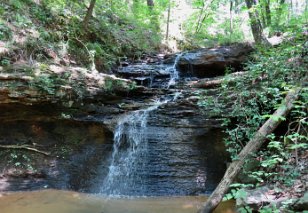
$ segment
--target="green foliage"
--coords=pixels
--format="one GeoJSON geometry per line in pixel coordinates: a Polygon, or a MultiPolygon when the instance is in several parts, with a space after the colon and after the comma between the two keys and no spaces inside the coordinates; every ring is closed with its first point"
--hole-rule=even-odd
{"type": "Polygon", "coordinates": [[[106,78],[105,81],[104,89],[108,92],[114,92],[115,90],[115,89],[119,88],[123,88],[124,86],[124,82],[122,80],[118,80],[110,78],[106,78]]]}
{"type": "Polygon", "coordinates": [[[202,107],[207,109],[209,113],[209,116],[219,116],[222,112],[223,107],[223,103],[220,103],[218,98],[212,97],[213,96],[209,96],[205,99],[201,99],[203,100],[198,101],[198,105],[202,107]]]}
{"type": "Polygon", "coordinates": [[[1,57],[0,64],[2,66],[7,66],[11,64],[9,63],[11,63],[9,58],[5,57],[3,57],[2,59],[1,57]]]}
{"type": "MultiPolygon", "coordinates": [[[[42,62],[48,60],[48,56],[44,53],[44,48],[47,47],[51,49],[56,53],[65,52],[59,56],[72,59],[79,65],[84,65],[90,68],[95,64],[97,70],[102,71],[111,70],[118,62],[120,57],[137,57],[145,52],[151,52],[156,50],[160,46],[161,37],[159,30],[159,17],[168,4],[168,0],[160,0],[155,3],[155,7],[150,11],[145,2],[141,2],[137,8],[132,8],[132,5],[128,5],[123,1],[112,1],[108,2],[101,0],[97,0],[88,28],[84,29],[82,22],[86,13],[88,2],[82,2],[75,0],[70,1],[66,0],[43,0],[38,4],[31,0],[8,0],[10,1],[0,3],[0,14],[3,14],[3,19],[9,21],[18,29],[30,29],[34,32],[39,31],[39,38],[34,39],[30,38],[24,45],[28,50],[24,52],[26,56],[42,62]],[[61,46],[62,42],[68,44],[65,51],[62,51],[61,46]],[[89,52],[94,53],[91,57],[89,52]]],[[[6,22],[0,20],[0,40],[10,40],[12,37],[12,33],[6,22]]]]}
{"type": "MultiPolygon", "coordinates": [[[[264,122],[269,118],[282,121],[283,127],[277,133],[269,135],[266,143],[259,152],[250,157],[260,163],[255,168],[243,171],[247,176],[251,178],[250,182],[256,186],[272,183],[279,184],[288,187],[293,187],[294,180],[298,179],[302,169],[298,164],[298,155],[308,149],[307,138],[307,131],[308,127],[307,116],[308,90],[305,86],[300,93],[299,99],[294,103],[294,107],[288,117],[279,117],[271,115],[281,105],[287,92],[293,89],[293,86],[303,86],[307,78],[308,60],[305,44],[306,40],[303,31],[297,28],[291,32],[286,42],[276,47],[258,47],[258,50],[251,56],[251,60],[247,63],[245,68],[248,73],[245,77],[239,79],[231,87],[226,80],[222,86],[223,92],[221,96],[227,99],[225,102],[232,100],[233,105],[233,110],[230,114],[231,118],[225,120],[224,124],[227,128],[226,132],[228,136],[225,140],[226,145],[232,159],[236,160],[238,154],[264,122]],[[230,90],[237,95],[232,99],[230,97],[230,90]]],[[[226,199],[237,198],[238,196],[237,192],[246,187],[239,185],[237,189],[232,189],[230,193],[226,195],[226,199]]],[[[265,207],[259,210],[265,212],[277,212],[276,207],[265,207]]],[[[224,110],[225,105],[221,105],[225,101],[221,101],[214,105],[224,110]]],[[[202,100],[203,106],[209,107],[208,100],[202,100]]],[[[252,212],[246,208],[242,208],[241,212],[252,212]]]]}
{"type": "MultiPolygon", "coordinates": [[[[181,47],[185,49],[190,48],[203,47],[219,45],[245,41],[252,41],[250,29],[250,21],[247,17],[248,10],[244,1],[206,1],[194,0],[191,4],[195,12],[183,23],[183,27],[185,39],[181,47]]],[[[305,8],[307,4],[302,1],[296,4],[300,5],[292,5],[292,2],[287,2],[281,5],[280,1],[269,1],[262,0],[258,1],[253,1],[257,4],[253,6],[252,11],[254,11],[258,14],[262,29],[266,36],[271,37],[277,34],[282,34],[286,32],[294,32],[294,30],[300,30],[299,26],[303,26],[307,25],[308,16],[308,12],[305,8]],[[269,10],[265,9],[267,4],[269,10]]]]}
{"type": "Polygon", "coordinates": [[[33,168],[31,156],[26,154],[27,153],[22,152],[12,151],[9,155],[8,163],[13,165],[14,167],[28,170],[29,171],[35,171],[34,166],[33,168]]]}
{"type": "Polygon", "coordinates": [[[49,94],[54,94],[55,90],[55,83],[54,79],[49,76],[45,76],[41,75],[40,77],[36,78],[34,85],[39,88],[43,90],[44,91],[45,91],[49,94]]]}
{"type": "Polygon", "coordinates": [[[10,0],[9,2],[15,10],[18,10],[22,8],[23,6],[23,2],[19,0],[10,0]]]}
{"type": "Polygon", "coordinates": [[[5,25],[3,21],[2,22],[0,18],[0,40],[6,41],[11,39],[12,37],[12,32],[10,28],[5,25]]]}
{"type": "Polygon", "coordinates": [[[245,190],[243,190],[251,187],[254,185],[249,184],[233,183],[235,184],[231,184],[230,187],[231,189],[229,193],[225,194],[223,201],[234,199],[239,199],[248,197],[247,196],[247,194],[245,190]]]}
{"type": "Polygon", "coordinates": [[[259,212],[262,213],[280,213],[281,211],[274,205],[270,206],[266,206],[259,209],[259,212]]]}

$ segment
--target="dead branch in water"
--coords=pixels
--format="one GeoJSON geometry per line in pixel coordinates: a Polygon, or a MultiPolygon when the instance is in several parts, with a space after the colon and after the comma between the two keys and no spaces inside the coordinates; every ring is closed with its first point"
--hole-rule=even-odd
{"type": "Polygon", "coordinates": [[[0,145],[0,148],[7,149],[23,149],[39,153],[45,155],[49,156],[50,154],[50,153],[43,151],[37,149],[33,147],[25,145],[0,145]]]}

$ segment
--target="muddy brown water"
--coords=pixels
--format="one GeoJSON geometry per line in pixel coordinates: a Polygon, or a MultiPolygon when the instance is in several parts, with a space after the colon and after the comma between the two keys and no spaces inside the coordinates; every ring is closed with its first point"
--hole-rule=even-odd
{"type": "MultiPolygon", "coordinates": [[[[43,191],[22,192],[6,193],[0,195],[0,212],[3,213],[196,213],[205,201],[207,197],[201,196],[162,197],[143,197],[115,198],[111,198],[68,191],[54,190],[41,190],[43,191]]],[[[234,213],[234,203],[231,201],[221,203],[215,211],[217,213],[234,213]]]]}

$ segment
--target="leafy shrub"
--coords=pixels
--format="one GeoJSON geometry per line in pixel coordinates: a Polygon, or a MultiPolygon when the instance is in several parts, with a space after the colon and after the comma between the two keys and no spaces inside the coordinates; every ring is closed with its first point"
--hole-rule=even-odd
{"type": "Polygon", "coordinates": [[[11,39],[12,37],[12,32],[10,28],[1,21],[0,22],[0,40],[6,41],[11,39]]]}

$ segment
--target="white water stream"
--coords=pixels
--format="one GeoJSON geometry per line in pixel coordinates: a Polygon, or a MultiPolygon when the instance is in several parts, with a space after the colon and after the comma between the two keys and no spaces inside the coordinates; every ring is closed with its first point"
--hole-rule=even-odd
{"type": "MultiPolygon", "coordinates": [[[[160,106],[169,102],[170,101],[175,101],[180,95],[179,91],[170,98],[166,98],[162,101],[156,101],[149,107],[145,109],[135,111],[120,118],[115,129],[114,138],[113,150],[110,162],[108,173],[104,180],[100,190],[102,194],[114,196],[126,195],[137,189],[138,192],[147,190],[142,188],[145,180],[143,175],[138,172],[147,166],[146,160],[148,151],[147,124],[149,114],[160,106]]],[[[169,70],[170,74],[170,79],[167,85],[167,88],[175,84],[179,76],[176,66],[182,54],[178,54],[173,65],[169,70]]]]}
{"type": "Polygon", "coordinates": [[[167,88],[171,87],[169,86],[174,86],[176,83],[176,79],[177,81],[179,77],[179,73],[177,69],[177,64],[179,61],[182,55],[183,54],[178,54],[173,65],[169,70],[170,74],[170,79],[167,85],[167,88]]]}
{"type": "Polygon", "coordinates": [[[109,195],[125,195],[129,191],[133,191],[137,182],[140,188],[143,184],[142,176],[136,172],[136,167],[139,170],[146,166],[147,148],[148,143],[146,131],[147,131],[147,121],[149,114],[163,104],[167,103],[168,99],[164,101],[156,101],[153,106],[147,108],[142,110],[135,111],[119,119],[114,134],[113,152],[111,158],[111,162],[109,167],[109,171],[105,179],[101,188],[101,193],[109,195]]]}

